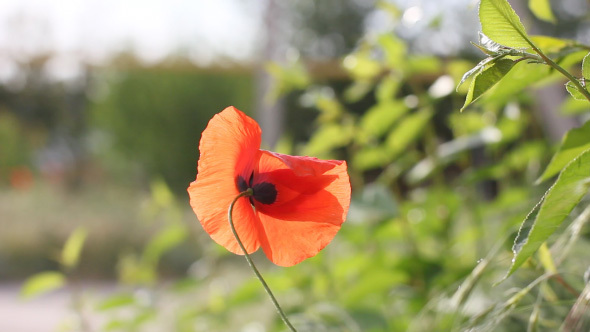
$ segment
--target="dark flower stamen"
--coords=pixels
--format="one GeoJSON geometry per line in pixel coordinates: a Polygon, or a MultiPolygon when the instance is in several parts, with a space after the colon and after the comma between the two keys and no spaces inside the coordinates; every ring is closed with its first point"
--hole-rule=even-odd
{"type": "Polygon", "coordinates": [[[276,200],[277,195],[277,191],[274,185],[268,182],[262,182],[257,184],[252,187],[253,191],[253,198],[259,202],[263,204],[267,204],[268,205],[274,203],[276,200]]]}
{"type": "Polygon", "coordinates": [[[252,188],[253,192],[253,196],[249,197],[250,203],[254,206],[254,200],[258,201],[259,203],[268,205],[272,204],[276,201],[277,193],[276,187],[271,183],[267,182],[263,182],[253,185],[253,174],[252,172],[248,184],[246,181],[241,175],[238,176],[236,181],[237,187],[240,192],[244,192],[250,188],[252,188]]]}

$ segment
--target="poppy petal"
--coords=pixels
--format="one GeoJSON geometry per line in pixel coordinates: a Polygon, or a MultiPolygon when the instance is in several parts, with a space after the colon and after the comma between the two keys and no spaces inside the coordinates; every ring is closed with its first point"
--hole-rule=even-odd
{"type": "Polygon", "coordinates": [[[350,185],[346,162],[333,160],[321,160],[309,157],[290,156],[266,151],[262,151],[258,167],[256,182],[268,182],[275,186],[277,193],[276,200],[271,204],[263,204],[255,202],[257,215],[261,221],[265,236],[261,237],[261,244],[267,256],[277,265],[288,266],[296,264],[307,258],[314,256],[330,242],[340,228],[346,217],[350,202],[350,185]]]}
{"type": "MultiPolygon", "coordinates": [[[[200,155],[196,180],[191,183],[188,189],[191,205],[204,229],[212,239],[233,253],[242,254],[229,226],[227,214],[230,203],[239,193],[236,182],[239,175],[247,179],[254,169],[260,154],[261,130],[257,123],[252,119],[233,107],[228,107],[213,117],[209,122],[207,128],[203,131],[199,147],[200,155]]],[[[235,228],[248,253],[256,251],[260,245],[258,238],[260,224],[255,215],[248,198],[241,198],[234,207],[233,216],[235,228]]]]}
{"type": "Polygon", "coordinates": [[[329,243],[340,229],[340,225],[336,225],[329,223],[308,222],[300,221],[286,221],[274,218],[260,213],[258,215],[262,223],[265,235],[260,242],[266,255],[274,264],[281,266],[292,266],[297,264],[308,258],[313,257],[329,243]]]}

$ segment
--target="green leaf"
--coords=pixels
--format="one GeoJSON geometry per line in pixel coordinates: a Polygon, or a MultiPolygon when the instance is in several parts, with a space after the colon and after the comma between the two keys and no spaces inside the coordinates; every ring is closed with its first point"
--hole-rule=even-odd
{"type": "Polygon", "coordinates": [[[528,5],[532,13],[538,18],[544,21],[555,23],[556,21],[551,8],[549,0],[529,0],[528,5]]]}
{"type": "Polygon", "coordinates": [[[135,303],[135,298],[132,294],[126,293],[118,294],[112,295],[108,297],[99,303],[96,308],[99,311],[104,311],[123,307],[131,305],[135,303]]]}
{"type": "Polygon", "coordinates": [[[281,96],[295,90],[303,89],[309,85],[311,81],[311,79],[304,65],[298,62],[289,64],[284,66],[277,63],[271,62],[266,64],[265,68],[268,73],[276,79],[276,82],[273,86],[273,88],[265,98],[270,101],[274,101],[281,96]]]}
{"type": "Polygon", "coordinates": [[[590,105],[587,100],[582,101],[571,98],[566,98],[566,100],[560,105],[559,109],[561,114],[566,115],[576,115],[584,113],[590,111],[590,105]]]}
{"type": "Polygon", "coordinates": [[[370,80],[379,74],[382,70],[382,65],[379,61],[372,59],[368,50],[361,50],[353,54],[346,56],[343,61],[343,66],[350,74],[354,79],[359,80],[370,80]]]}
{"type": "Polygon", "coordinates": [[[386,147],[390,155],[390,158],[395,158],[406,149],[408,145],[415,141],[419,136],[423,128],[429,121],[432,115],[432,111],[428,109],[424,109],[420,111],[409,115],[404,118],[388,136],[385,142],[386,147]]]}
{"type": "Polygon", "coordinates": [[[580,91],[572,81],[568,81],[565,86],[566,86],[566,89],[574,99],[579,100],[587,100],[584,95],[580,91]]]}
{"type": "Polygon", "coordinates": [[[147,245],[143,254],[143,259],[147,262],[156,263],[164,253],[177,246],[185,240],[188,234],[186,228],[180,225],[172,225],[156,234],[147,245]]]}
{"type": "Polygon", "coordinates": [[[481,0],[479,8],[479,16],[483,33],[497,43],[514,48],[530,48],[531,42],[528,38],[526,31],[519,18],[506,0],[481,0]]]}
{"type": "Polygon", "coordinates": [[[383,269],[373,268],[362,274],[361,278],[350,287],[347,290],[343,295],[343,300],[344,304],[350,306],[364,300],[365,301],[376,296],[384,296],[387,292],[398,284],[402,283],[407,281],[408,277],[403,271],[396,271],[383,269]]]}
{"type": "Polygon", "coordinates": [[[513,67],[496,86],[483,96],[484,102],[494,105],[503,105],[514,98],[519,92],[531,86],[549,79],[551,72],[550,66],[532,65],[522,61],[515,64],[513,67]]]}
{"type": "Polygon", "coordinates": [[[426,74],[430,74],[439,75],[442,66],[441,62],[438,58],[431,56],[422,56],[414,55],[408,58],[407,65],[407,76],[414,75],[426,74]]]}
{"type": "Polygon", "coordinates": [[[584,151],[590,149],[590,121],[589,121],[579,128],[575,128],[567,132],[564,136],[560,147],[541,176],[536,182],[539,183],[548,179],[559,173],[565,166],[584,151]]]}
{"type": "Polygon", "coordinates": [[[343,92],[344,100],[348,102],[353,103],[358,101],[365,97],[368,93],[372,91],[374,87],[373,83],[369,81],[355,81],[343,92]]]}
{"type": "Polygon", "coordinates": [[[24,283],[21,289],[21,296],[27,299],[35,297],[59,288],[65,285],[66,281],[65,277],[62,273],[54,271],[46,271],[34,275],[28,278],[24,283]]]}
{"type": "Polygon", "coordinates": [[[378,43],[382,48],[384,52],[386,62],[389,67],[399,69],[403,67],[405,63],[406,52],[406,43],[398,38],[392,33],[383,34],[378,37],[378,43]]]}
{"type": "Polygon", "coordinates": [[[355,153],[352,158],[352,166],[356,169],[361,171],[365,171],[371,169],[382,167],[390,162],[387,151],[383,146],[367,146],[369,147],[364,147],[355,153]]]}
{"type": "Polygon", "coordinates": [[[500,59],[489,64],[480,72],[475,75],[471,82],[466,98],[465,102],[461,110],[462,111],[469,105],[479,98],[484,93],[491,88],[497,83],[511,70],[515,63],[513,60],[507,59],[500,59]]]}
{"type": "Polygon", "coordinates": [[[552,273],[556,273],[557,271],[553,258],[549,249],[545,241],[539,248],[539,259],[546,272],[552,273]]]}
{"type": "Polygon", "coordinates": [[[370,136],[379,137],[386,133],[397,120],[408,111],[408,107],[401,101],[391,101],[389,102],[382,102],[375,105],[368,110],[363,116],[360,123],[361,128],[366,131],[370,136]]]}
{"type": "Polygon", "coordinates": [[[590,53],[584,57],[582,64],[582,74],[585,79],[590,79],[590,53]]]}
{"type": "Polygon", "coordinates": [[[553,37],[540,35],[535,35],[528,38],[540,49],[547,53],[556,53],[562,50],[567,47],[571,47],[577,43],[573,40],[553,37]]]}
{"type": "Polygon", "coordinates": [[[70,269],[74,267],[78,264],[79,259],[83,246],[88,234],[87,230],[81,227],[73,231],[67,240],[62,250],[61,257],[61,263],[66,269],[70,269]]]}
{"type": "Polygon", "coordinates": [[[543,199],[533,209],[522,225],[513,247],[514,256],[511,266],[504,279],[508,277],[520,267],[554,232],[561,224],[588,191],[590,184],[590,150],[586,150],[566,166],[554,184],[545,194],[543,199]]]}
{"type": "Polygon", "coordinates": [[[481,61],[474,67],[468,71],[464,73],[456,89],[458,91],[460,86],[468,79],[477,73],[478,74],[484,69],[487,64],[494,60],[494,58],[492,57],[487,57],[481,61]]]}
{"type": "Polygon", "coordinates": [[[333,123],[321,126],[314,134],[306,146],[304,154],[314,156],[331,151],[333,149],[344,146],[350,142],[351,138],[350,132],[340,124],[333,123]]]}
{"type": "Polygon", "coordinates": [[[389,101],[394,100],[396,94],[401,86],[402,80],[394,75],[389,75],[383,78],[375,90],[375,96],[378,102],[389,101]]]}

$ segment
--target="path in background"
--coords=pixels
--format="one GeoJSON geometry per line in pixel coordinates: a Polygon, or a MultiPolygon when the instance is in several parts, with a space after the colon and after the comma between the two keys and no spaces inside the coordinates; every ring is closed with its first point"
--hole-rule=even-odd
{"type": "MultiPolygon", "coordinates": [[[[50,332],[64,330],[59,327],[72,326],[75,322],[76,316],[71,309],[71,299],[69,290],[60,290],[29,300],[23,300],[20,296],[20,283],[13,282],[9,283],[0,283],[0,332],[50,332]]],[[[84,287],[92,293],[102,293],[115,291],[115,284],[99,284],[84,287]]],[[[91,325],[96,328],[100,322],[92,321],[91,325]]]]}

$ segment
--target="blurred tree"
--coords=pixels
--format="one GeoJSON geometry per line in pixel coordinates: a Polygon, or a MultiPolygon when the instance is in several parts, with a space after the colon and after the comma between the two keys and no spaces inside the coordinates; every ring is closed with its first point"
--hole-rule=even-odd
{"type": "Polygon", "coordinates": [[[375,1],[341,0],[328,0],[322,1],[305,0],[301,1],[291,1],[284,4],[290,14],[289,21],[290,28],[289,39],[291,44],[306,58],[314,58],[333,59],[344,55],[351,51],[363,35],[366,15],[374,9],[375,1]]]}
{"type": "Polygon", "coordinates": [[[99,128],[113,138],[115,147],[127,159],[140,165],[148,177],[162,176],[170,186],[179,192],[184,191],[188,185],[195,177],[198,155],[198,145],[200,134],[213,114],[218,112],[229,105],[235,105],[246,111],[251,111],[253,100],[253,78],[249,71],[239,70],[202,70],[190,65],[155,66],[147,68],[133,64],[118,71],[113,79],[104,77],[108,80],[109,92],[104,99],[95,101],[92,110],[93,121],[99,128]]]}

